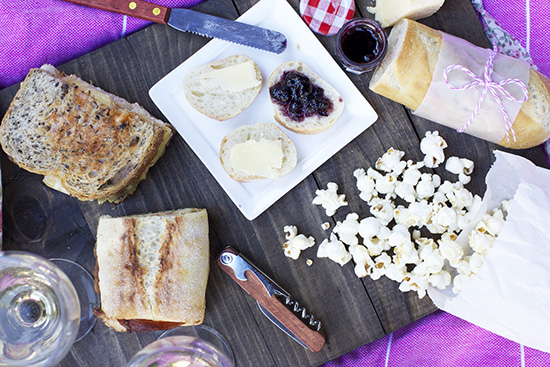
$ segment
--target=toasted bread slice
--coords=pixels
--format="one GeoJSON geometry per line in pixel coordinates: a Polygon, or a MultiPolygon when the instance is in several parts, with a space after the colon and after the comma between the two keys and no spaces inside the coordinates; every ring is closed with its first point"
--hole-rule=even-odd
{"type": "Polygon", "coordinates": [[[295,146],[290,139],[279,127],[272,123],[259,123],[252,125],[242,125],[223,138],[220,150],[220,159],[224,169],[233,179],[243,182],[269,178],[276,178],[292,170],[297,162],[297,154],[295,146]],[[237,153],[239,149],[243,150],[237,153]]]}
{"type": "Polygon", "coordinates": [[[186,75],[183,82],[187,100],[195,109],[207,116],[222,121],[233,117],[244,111],[256,98],[262,87],[262,78],[260,70],[256,63],[249,57],[244,55],[234,55],[197,68],[186,75]]]}
{"type": "Polygon", "coordinates": [[[205,295],[209,269],[209,244],[207,211],[203,209],[188,208],[179,210],[114,218],[109,216],[100,217],[97,230],[95,284],[101,299],[101,309],[96,311],[96,315],[108,325],[118,331],[139,331],[168,329],[180,325],[196,325],[202,323],[205,310],[205,295]]]}
{"type": "Polygon", "coordinates": [[[171,126],[155,118],[137,104],[131,104],[125,100],[82,81],[74,75],[66,76],[49,64],[37,69],[32,69],[22,84],[3,119],[0,129],[0,144],[11,160],[24,169],[45,176],[44,182],[51,187],[82,200],[94,200],[119,202],[134,191],[139,181],[143,180],[148,170],[162,155],[172,135],[171,126]]]}
{"type": "MultiPolygon", "coordinates": [[[[274,117],[281,125],[294,132],[302,134],[315,134],[320,133],[326,130],[334,124],[340,116],[344,108],[344,101],[338,92],[332,86],[317,75],[313,70],[303,63],[298,61],[290,61],[282,64],[272,73],[268,81],[268,88],[270,89],[271,101],[274,112],[274,117]],[[282,105],[275,100],[271,89],[287,75],[294,72],[301,74],[308,78],[313,87],[321,88],[324,96],[329,103],[328,109],[324,111],[324,115],[315,112],[310,114],[306,112],[304,118],[297,120],[292,118],[288,112],[288,107],[282,105]]],[[[299,108],[305,109],[303,106],[299,108]]]]}

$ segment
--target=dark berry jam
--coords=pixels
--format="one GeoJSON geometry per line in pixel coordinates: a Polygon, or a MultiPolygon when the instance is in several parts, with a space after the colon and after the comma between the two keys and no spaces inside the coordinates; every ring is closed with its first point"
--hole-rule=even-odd
{"type": "Polygon", "coordinates": [[[283,107],[284,114],[293,120],[299,122],[303,121],[306,117],[310,117],[314,115],[324,116],[328,116],[332,109],[332,104],[329,99],[325,96],[323,89],[313,84],[307,76],[296,71],[288,71],[282,74],[281,80],[270,88],[270,93],[271,99],[279,105],[283,107]]]}
{"type": "Polygon", "coordinates": [[[341,42],[342,51],[347,58],[353,62],[362,64],[370,62],[378,56],[382,48],[378,38],[372,29],[362,26],[354,26],[349,29],[343,34],[341,42]]]}
{"type": "Polygon", "coordinates": [[[336,55],[347,71],[358,74],[372,70],[375,67],[381,62],[385,55],[387,47],[387,37],[383,29],[379,23],[373,20],[367,19],[353,19],[345,24],[339,31],[337,35],[336,46],[336,55]]]}

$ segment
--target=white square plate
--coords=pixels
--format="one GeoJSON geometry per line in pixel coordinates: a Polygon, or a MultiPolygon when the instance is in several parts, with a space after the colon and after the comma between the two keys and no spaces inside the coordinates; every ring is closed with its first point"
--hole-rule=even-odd
{"type": "Polygon", "coordinates": [[[261,0],[238,19],[242,22],[278,31],[287,36],[287,49],[280,55],[215,39],[211,41],[153,86],[149,91],[150,97],[170,122],[202,161],[247,219],[254,219],[377,120],[378,115],[286,0],[261,0]],[[297,149],[298,161],[296,167],[288,173],[278,178],[245,183],[234,181],[224,170],[218,157],[222,138],[240,125],[267,122],[276,123],[266,83],[272,71],[284,62],[292,60],[302,61],[334,87],[341,95],[346,106],[338,121],[325,132],[314,135],[300,135],[287,130],[278,124],[294,143],[297,149]],[[264,85],[256,100],[243,112],[235,117],[222,122],[210,118],[197,111],[187,102],[182,81],[187,73],[201,66],[235,54],[247,55],[257,63],[261,71],[264,85]]]}

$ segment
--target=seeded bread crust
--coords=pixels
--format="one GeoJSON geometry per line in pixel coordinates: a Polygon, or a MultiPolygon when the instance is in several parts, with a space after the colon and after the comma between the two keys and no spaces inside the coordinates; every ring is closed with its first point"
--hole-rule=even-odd
{"type": "Polygon", "coordinates": [[[209,246],[207,213],[205,209],[188,208],[175,211],[120,217],[101,216],[99,220],[95,250],[96,261],[95,278],[95,287],[101,298],[101,308],[94,313],[107,325],[118,331],[139,331],[168,329],[180,325],[196,325],[203,322],[206,304],[205,295],[209,269],[209,246]]]}
{"type": "Polygon", "coordinates": [[[324,116],[314,115],[310,117],[306,117],[303,121],[298,122],[285,115],[282,108],[277,103],[270,99],[274,112],[274,119],[286,128],[294,132],[301,134],[318,134],[328,129],[337,121],[344,109],[344,101],[338,92],[329,84],[317,75],[313,70],[303,63],[298,61],[290,61],[284,63],[274,70],[268,81],[268,88],[270,88],[281,80],[284,73],[290,71],[297,71],[308,77],[312,83],[322,88],[325,96],[329,99],[333,107],[328,116],[324,116]]]}
{"type": "Polygon", "coordinates": [[[47,176],[57,182],[59,187],[54,187],[82,200],[113,198],[123,199],[128,186],[143,178],[146,172],[162,154],[172,134],[171,126],[153,117],[141,107],[86,83],[74,76],[66,76],[50,65],[46,65],[39,69],[32,69],[22,84],[3,119],[0,129],[0,144],[10,159],[23,168],[31,172],[47,176]]]}

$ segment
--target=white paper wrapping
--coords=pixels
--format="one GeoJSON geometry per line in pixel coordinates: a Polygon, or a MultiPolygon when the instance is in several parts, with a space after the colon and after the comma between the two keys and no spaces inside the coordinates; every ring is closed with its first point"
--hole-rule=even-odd
{"type": "MultiPolygon", "coordinates": [[[[470,70],[480,79],[484,79],[485,65],[489,57],[489,50],[474,45],[457,37],[443,33],[441,47],[438,60],[429,89],[421,104],[413,113],[419,116],[458,130],[467,123],[480,99],[483,89],[482,85],[468,90],[453,90],[446,85],[443,74],[447,67],[455,64],[463,66],[470,70]]],[[[505,120],[494,97],[488,92],[481,107],[473,121],[465,132],[469,134],[498,144],[504,137],[506,132],[505,120]]],[[[494,69],[491,78],[495,83],[507,78],[518,78],[526,87],[529,81],[530,66],[524,62],[502,54],[496,54],[494,61],[494,69]]],[[[473,81],[471,77],[459,70],[453,70],[448,75],[449,82],[456,87],[464,85],[473,81]]],[[[499,94],[510,121],[514,121],[521,107],[522,103],[511,101],[499,94]]],[[[512,96],[521,100],[523,96],[521,87],[509,84],[504,87],[512,96]]]]}
{"type": "Polygon", "coordinates": [[[527,159],[507,153],[495,151],[496,160],[486,178],[487,190],[483,200],[486,208],[491,209],[499,206],[503,200],[511,200],[510,208],[503,228],[489,252],[483,265],[471,281],[457,296],[448,289],[443,291],[431,288],[427,292],[436,306],[454,315],[521,344],[550,353],[550,261],[550,171],[536,166],[527,159]]]}

